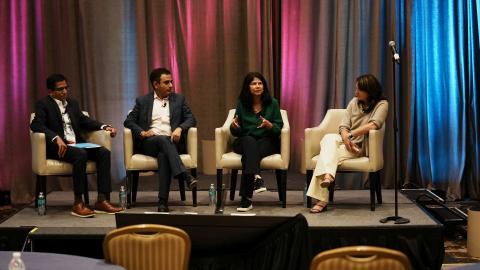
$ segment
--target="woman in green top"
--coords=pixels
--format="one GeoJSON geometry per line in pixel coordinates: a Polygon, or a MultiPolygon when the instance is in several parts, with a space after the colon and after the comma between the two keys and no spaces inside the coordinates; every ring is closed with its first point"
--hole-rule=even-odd
{"type": "Polygon", "coordinates": [[[243,175],[240,188],[241,204],[237,211],[245,212],[253,209],[251,200],[254,189],[256,193],[266,191],[263,180],[260,175],[260,162],[262,158],[280,152],[280,140],[279,138],[283,124],[278,101],[270,96],[267,83],[263,75],[257,72],[251,72],[246,75],[243,84],[242,89],[237,102],[236,111],[236,115],[232,122],[230,129],[231,133],[238,138],[233,143],[233,148],[234,152],[242,155],[242,165],[243,175]]]}

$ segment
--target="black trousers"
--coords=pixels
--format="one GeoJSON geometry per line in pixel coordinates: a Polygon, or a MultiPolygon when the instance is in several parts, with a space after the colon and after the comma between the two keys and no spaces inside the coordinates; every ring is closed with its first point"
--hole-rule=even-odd
{"type": "Polygon", "coordinates": [[[169,136],[154,136],[145,139],[142,141],[140,149],[141,153],[150,156],[157,158],[158,165],[159,185],[159,189],[158,198],[168,201],[170,186],[172,175],[177,176],[187,171],[186,170],[181,161],[176,144],[172,143],[169,136]]]}
{"type": "Polygon", "coordinates": [[[108,200],[111,189],[111,175],[110,171],[111,161],[111,154],[109,150],[104,147],[83,149],[70,146],[67,145],[67,149],[64,157],[60,158],[58,156],[58,145],[55,143],[50,143],[47,148],[47,157],[49,158],[61,160],[72,164],[73,168],[73,187],[75,196],[80,196],[89,190],[84,190],[85,184],[87,180],[86,168],[87,160],[91,160],[96,162],[97,174],[97,185],[98,193],[104,194],[108,200]]]}
{"type": "Polygon", "coordinates": [[[279,138],[269,137],[256,138],[251,136],[244,136],[236,139],[233,143],[233,148],[234,152],[243,155],[241,160],[243,173],[240,188],[240,196],[251,198],[253,195],[253,185],[254,175],[260,173],[260,162],[262,158],[276,153],[280,153],[280,142],[279,138]]]}

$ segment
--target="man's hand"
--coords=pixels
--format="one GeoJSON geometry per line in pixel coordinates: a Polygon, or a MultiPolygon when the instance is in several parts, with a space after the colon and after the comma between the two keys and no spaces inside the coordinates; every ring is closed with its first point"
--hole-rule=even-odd
{"type": "Polygon", "coordinates": [[[56,140],[55,141],[58,147],[58,154],[59,158],[63,158],[66,152],[67,148],[67,146],[60,136],[57,136],[56,140]]]}
{"type": "Polygon", "coordinates": [[[172,132],[171,137],[171,141],[177,143],[179,142],[181,135],[182,129],[179,127],[178,127],[172,132]]]}
{"type": "Polygon", "coordinates": [[[142,131],[140,134],[140,135],[142,138],[146,138],[150,137],[155,136],[155,132],[154,134],[153,130],[149,130],[147,131],[142,131]]]}
{"type": "Polygon", "coordinates": [[[103,130],[110,132],[110,136],[113,137],[115,137],[117,132],[117,131],[114,127],[108,126],[103,130]]]}
{"type": "Polygon", "coordinates": [[[260,116],[261,122],[261,124],[256,128],[264,128],[269,129],[269,130],[273,128],[273,124],[268,120],[266,119],[262,116],[260,116]]]}

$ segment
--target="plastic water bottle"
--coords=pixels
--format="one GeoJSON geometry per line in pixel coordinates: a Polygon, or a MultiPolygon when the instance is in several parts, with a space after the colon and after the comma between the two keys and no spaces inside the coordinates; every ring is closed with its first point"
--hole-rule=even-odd
{"type": "Polygon", "coordinates": [[[43,193],[44,192],[40,192],[38,197],[37,206],[38,215],[42,216],[46,214],[46,206],[45,197],[43,193]]]}
{"type": "Polygon", "coordinates": [[[209,188],[209,193],[208,191],[209,197],[209,206],[213,208],[215,208],[216,204],[216,192],[215,185],[212,183],[209,188]]]}
{"type": "Polygon", "coordinates": [[[122,186],[120,187],[119,198],[120,206],[122,209],[126,209],[127,205],[127,197],[126,190],[124,186],[122,186]]]}
{"type": "Polygon", "coordinates": [[[8,270],[25,270],[26,268],[24,263],[22,259],[21,258],[21,253],[19,252],[14,252],[11,260],[8,266],[8,270]]]}

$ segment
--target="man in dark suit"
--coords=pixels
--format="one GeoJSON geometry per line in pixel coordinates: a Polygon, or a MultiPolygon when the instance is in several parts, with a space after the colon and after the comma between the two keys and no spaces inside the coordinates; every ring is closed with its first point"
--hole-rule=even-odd
{"type": "Polygon", "coordinates": [[[132,130],[134,141],[135,151],[150,156],[157,158],[159,170],[159,196],[158,212],[169,212],[168,203],[168,197],[172,175],[182,181],[186,181],[187,185],[190,189],[196,187],[197,181],[188,172],[183,165],[180,158],[179,153],[184,153],[186,148],[186,140],[188,129],[196,125],[196,120],[185,100],[184,95],[173,93],[173,81],[171,73],[168,69],[162,68],[157,68],[150,73],[150,82],[154,91],[137,98],[134,108],[128,115],[124,122],[124,126],[132,130]]]}
{"type": "Polygon", "coordinates": [[[113,138],[116,134],[116,129],[109,125],[103,124],[83,114],[80,109],[77,101],[68,97],[69,86],[66,77],[60,74],[53,74],[48,77],[46,81],[47,87],[50,91],[49,95],[43,98],[36,103],[35,117],[31,123],[30,127],[33,132],[45,133],[47,142],[46,147],[47,157],[64,161],[71,163],[73,167],[74,197],[74,202],[71,214],[80,217],[92,217],[97,213],[102,213],[113,214],[123,209],[112,206],[109,201],[111,190],[110,161],[110,151],[103,147],[85,149],[72,146],[75,143],[81,143],[86,141],[81,134],[84,131],[104,130],[109,133],[113,138]],[[84,189],[87,180],[86,165],[88,159],[96,161],[97,171],[98,199],[94,206],[94,211],[87,207],[83,201],[82,194],[89,191],[84,189]]]}

